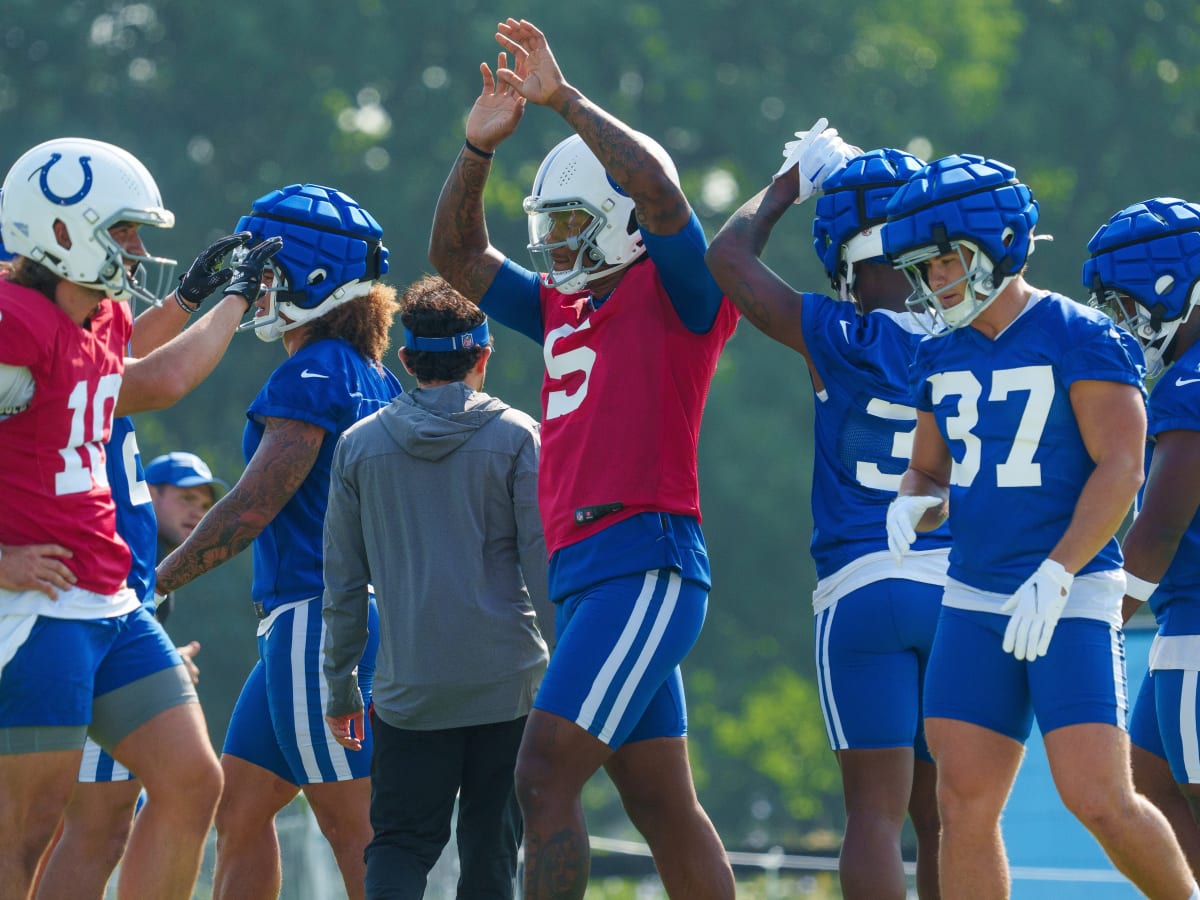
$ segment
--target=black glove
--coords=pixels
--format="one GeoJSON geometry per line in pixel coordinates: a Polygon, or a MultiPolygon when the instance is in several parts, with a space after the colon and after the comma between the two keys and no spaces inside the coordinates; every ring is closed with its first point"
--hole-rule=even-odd
{"type": "Polygon", "coordinates": [[[225,289],[225,294],[240,294],[250,306],[254,305],[261,291],[263,272],[268,262],[283,246],[283,238],[276,236],[267,239],[248,250],[235,266],[232,277],[225,289]]]}
{"type": "Polygon", "coordinates": [[[187,271],[180,276],[177,291],[179,298],[194,307],[198,307],[206,298],[231,279],[233,271],[226,263],[226,257],[232,250],[243,245],[250,240],[251,235],[248,231],[222,237],[198,255],[187,271]]]}

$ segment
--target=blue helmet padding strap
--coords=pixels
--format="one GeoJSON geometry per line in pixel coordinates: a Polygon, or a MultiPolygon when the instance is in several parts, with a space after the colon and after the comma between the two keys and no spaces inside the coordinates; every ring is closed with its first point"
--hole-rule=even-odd
{"type": "Polygon", "coordinates": [[[487,345],[490,339],[488,322],[486,318],[482,323],[469,331],[452,336],[440,337],[427,337],[414,335],[408,328],[404,329],[405,345],[407,349],[425,352],[446,352],[470,349],[487,345]]]}

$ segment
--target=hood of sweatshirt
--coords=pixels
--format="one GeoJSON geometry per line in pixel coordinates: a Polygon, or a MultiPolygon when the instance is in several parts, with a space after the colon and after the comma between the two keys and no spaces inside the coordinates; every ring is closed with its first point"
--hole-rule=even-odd
{"type": "Polygon", "coordinates": [[[485,393],[475,391],[462,381],[449,384],[420,388],[399,395],[380,415],[380,420],[391,437],[408,453],[414,457],[436,461],[452,453],[469,440],[486,423],[509,408],[504,402],[485,393]]]}

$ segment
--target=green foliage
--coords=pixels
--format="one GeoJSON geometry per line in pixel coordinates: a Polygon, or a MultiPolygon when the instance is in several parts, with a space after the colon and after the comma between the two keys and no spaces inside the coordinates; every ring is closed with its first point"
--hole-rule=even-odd
{"type": "Polygon", "coordinates": [[[815,799],[839,787],[840,779],[837,766],[831,755],[824,752],[828,747],[818,698],[813,681],[801,677],[792,669],[778,666],[747,692],[738,711],[732,715],[723,715],[714,724],[716,743],[721,750],[743,760],[758,772],[783,787],[790,813],[800,820],[818,819],[822,812],[815,799]]]}

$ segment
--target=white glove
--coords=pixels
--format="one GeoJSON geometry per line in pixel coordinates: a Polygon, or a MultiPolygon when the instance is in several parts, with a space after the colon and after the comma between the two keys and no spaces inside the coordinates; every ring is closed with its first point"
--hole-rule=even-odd
{"type": "Polygon", "coordinates": [[[838,134],[837,130],[829,127],[826,118],[819,118],[807,132],[795,132],[797,140],[786,142],[783,152],[785,162],[772,178],[774,182],[794,168],[797,172],[799,191],[795,204],[802,203],[822,188],[826,178],[853,157],[861,154],[861,150],[846,143],[838,134]]]}
{"type": "Polygon", "coordinates": [[[1051,559],[1045,559],[1038,568],[1003,605],[999,611],[1012,614],[1004,635],[1003,650],[1012,653],[1019,660],[1031,661],[1047,653],[1053,632],[1066,604],[1074,576],[1067,572],[1061,564],[1051,559]]]}
{"type": "Polygon", "coordinates": [[[886,518],[886,527],[889,548],[897,563],[901,563],[904,554],[916,539],[916,526],[928,509],[940,505],[943,501],[937,497],[925,495],[898,495],[888,507],[886,518]]]}

